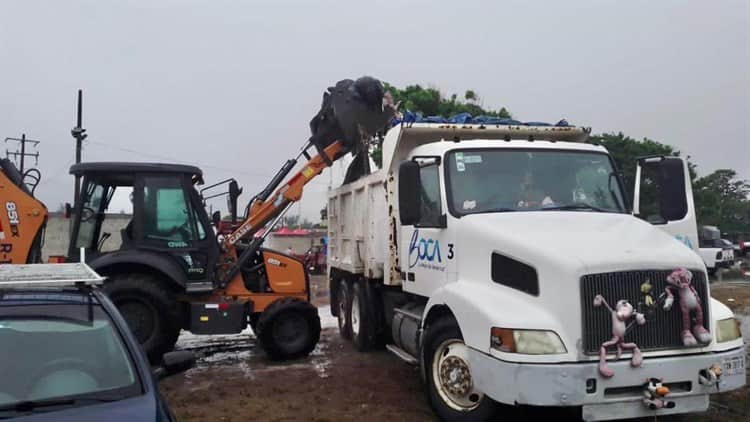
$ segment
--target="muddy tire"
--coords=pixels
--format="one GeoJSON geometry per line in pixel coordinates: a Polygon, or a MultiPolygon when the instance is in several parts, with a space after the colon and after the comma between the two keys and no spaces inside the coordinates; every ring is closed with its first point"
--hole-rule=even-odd
{"type": "Polygon", "coordinates": [[[338,293],[336,294],[336,298],[338,310],[336,318],[338,319],[339,329],[339,335],[343,338],[348,340],[352,338],[352,321],[351,317],[352,309],[352,293],[351,285],[346,280],[342,280],[339,283],[338,293]]]}
{"type": "Polygon", "coordinates": [[[271,304],[260,316],[257,323],[255,332],[261,347],[271,360],[286,360],[299,358],[309,355],[315,348],[320,338],[321,324],[317,309],[307,302],[294,298],[283,298],[271,304]]]}
{"type": "Polygon", "coordinates": [[[425,335],[424,351],[423,355],[427,385],[426,392],[428,400],[432,408],[442,420],[451,422],[478,421],[488,421],[498,412],[498,404],[481,392],[474,390],[473,377],[467,355],[468,347],[464,344],[462,335],[456,321],[449,317],[440,319],[429,326],[425,335]]]}
{"type": "Polygon", "coordinates": [[[109,276],[102,289],[118,309],[152,364],[160,363],[163,354],[172,350],[179,336],[181,327],[181,317],[177,301],[173,292],[164,286],[159,278],[145,274],[115,274],[109,276]]]}
{"type": "Polygon", "coordinates": [[[375,344],[374,314],[371,303],[366,296],[362,280],[352,283],[349,315],[351,331],[351,338],[357,350],[363,352],[371,350],[375,344]]]}

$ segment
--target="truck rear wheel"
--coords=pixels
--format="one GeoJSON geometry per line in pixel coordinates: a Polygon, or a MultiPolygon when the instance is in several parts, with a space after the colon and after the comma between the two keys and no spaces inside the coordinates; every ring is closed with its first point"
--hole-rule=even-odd
{"type": "Polygon", "coordinates": [[[283,360],[294,359],[306,356],[313,351],[319,340],[321,328],[320,321],[316,308],[309,303],[295,298],[283,298],[271,304],[258,318],[256,334],[261,346],[271,360],[283,360]]]}
{"type": "Polygon", "coordinates": [[[451,318],[442,318],[429,326],[425,335],[425,348],[423,356],[425,363],[428,399],[434,411],[439,415],[442,420],[453,422],[460,421],[487,421],[497,413],[498,408],[497,403],[479,391],[474,389],[474,378],[468,357],[468,347],[464,344],[462,335],[456,322],[451,318]]]}
{"type": "Polygon", "coordinates": [[[340,280],[337,295],[337,317],[340,336],[345,339],[350,339],[352,335],[351,328],[351,290],[349,284],[346,280],[340,280]]]}
{"type": "Polygon", "coordinates": [[[181,327],[179,311],[175,311],[177,303],[172,292],[162,286],[158,278],[145,274],[116,274],[110,276],[102,289],[115,305],[127,323],[131,331],[146,353],[151,364],[160,362],[163,354],[173,349],[179,335],[181,327]]]}
{"type": "Polygon", "coordinates": [[[367,351],[373,348],[374,344],[374,325],[372,307],[366,296],[362,280],[352,282],[351,296],[349,310],[349,314],[352,340],[358,351],[363,352],[367,351]]]}

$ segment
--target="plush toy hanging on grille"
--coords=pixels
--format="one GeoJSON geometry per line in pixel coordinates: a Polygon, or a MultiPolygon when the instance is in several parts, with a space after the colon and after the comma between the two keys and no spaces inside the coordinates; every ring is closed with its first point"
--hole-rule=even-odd
{"type": "Polygon", "coordinates": [[[692,279],[692,273],[686,269],[676,269],[667,278],[668,285],[665,290],[667,297],[663,309],[668,312],[672,307],[674,300],[674,292],[676,291],[678,298],[683,322],[682,341],[685,346],[694,346],[699,343],[704,344],[708,344],[711,340],[711,335],[703,325],[703,312],[700,298],[694,287],[691,283],[692,279]],[[695,312],[695,323],[692,328],[691,334],[691,313],[695,312]]]}
{"type": "Polygon", "coordinates": [[[616,358],[620,359],[622,353],[622,349],[632,350],[631,366],[638,367],[642,364],[642,355],[640,350],[635,343],[626,343],[624,339],[627,329],[627,322],[633,317],[638,325],[643,325],[646,321],[644,315],[635,311],[632,305],[626,300],[619,300],[616,304],[615,310],[610,307],[602,295],[597,295],[594,299],[594,306],[600,306],[604,304],[611,314],[612,322],[612,339],[603,343],[600,349],[600,356],[599,371],[601,375],[607,378],[611,377],[615,374],[606,362],[607,348],[617,346],[617,351],[616,358]]]}
{"type": "Polygon", "coordinates": [[[644,397],[643,401],[644,405],[650,409],[655,410],[665,408],[675,408],[675,402],[667,400],[666,397],[670,392],[668,388],[664,386],[661,379],[653,378],[649,378],[646,382],[644,390],[644,397]]]}

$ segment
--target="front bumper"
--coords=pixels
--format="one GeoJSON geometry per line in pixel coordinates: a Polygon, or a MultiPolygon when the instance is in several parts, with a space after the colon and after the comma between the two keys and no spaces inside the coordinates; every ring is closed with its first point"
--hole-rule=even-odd
{"type": "Polygon", "coordinates": [[[717,262],[717,267],[728,269],[732,267],[734,265],[735,261],[732,259],[733,260],[728,260],[717,262]]]}
{"type": "Polygon", "coordinates": [[[618,361],[609,360],[608,364],[615,374],[611,379],[603,378],[598,372],[598,361],[564,364],[522,364],[504,361],[471,348],[469,357],[476,388],[500,403],[545,406],[582,406],[584,420],[600,420],[645,417],[668,414],[702,411],[708,408],[708,394],[740,388],[746,383],[744,346],[725,352],[665,357],[645,358],[640,368],[631,368],[629,359],[624,358],[618,361]],[[661,378],[671,391],[667,398],[677,404],[671,409],[649,410],[643,403],[643,391],[647,378],[661,378]],[[718,387],[700,385],[699,371],[717,363],[723,365],[731,361],[742,369],[724,370],[718,387]]]}

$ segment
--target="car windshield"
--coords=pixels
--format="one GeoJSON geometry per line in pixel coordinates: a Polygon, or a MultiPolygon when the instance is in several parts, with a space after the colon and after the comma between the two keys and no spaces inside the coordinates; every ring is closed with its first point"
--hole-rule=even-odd
{"type": "Polygon", "coordinates": [[[5,412],[20,411],[49,411],[48,403],[58,403],[68,406],[76,406],[92,402],[117,400],[141,394],[141,384],[130,357],[117,331],[113,326],[108,316],[99,305],[83,303],[31,304],[21,301],[14,304],[0,303],[0,341],[2,348],[0,368],[0,418],[5,412]],[[71,399],[66,401],[56,401],[61,398],[71,399]]]}
{"type": "Polygon", "coordinates": [[[455,215],[491,212],[557,210],[570,210],[612,212],[625,212],[623,195],[609,157],[605,154],[591,152],[531,149],[471,149],[450,152],[447,159],[450,206],[455,215]]]}

